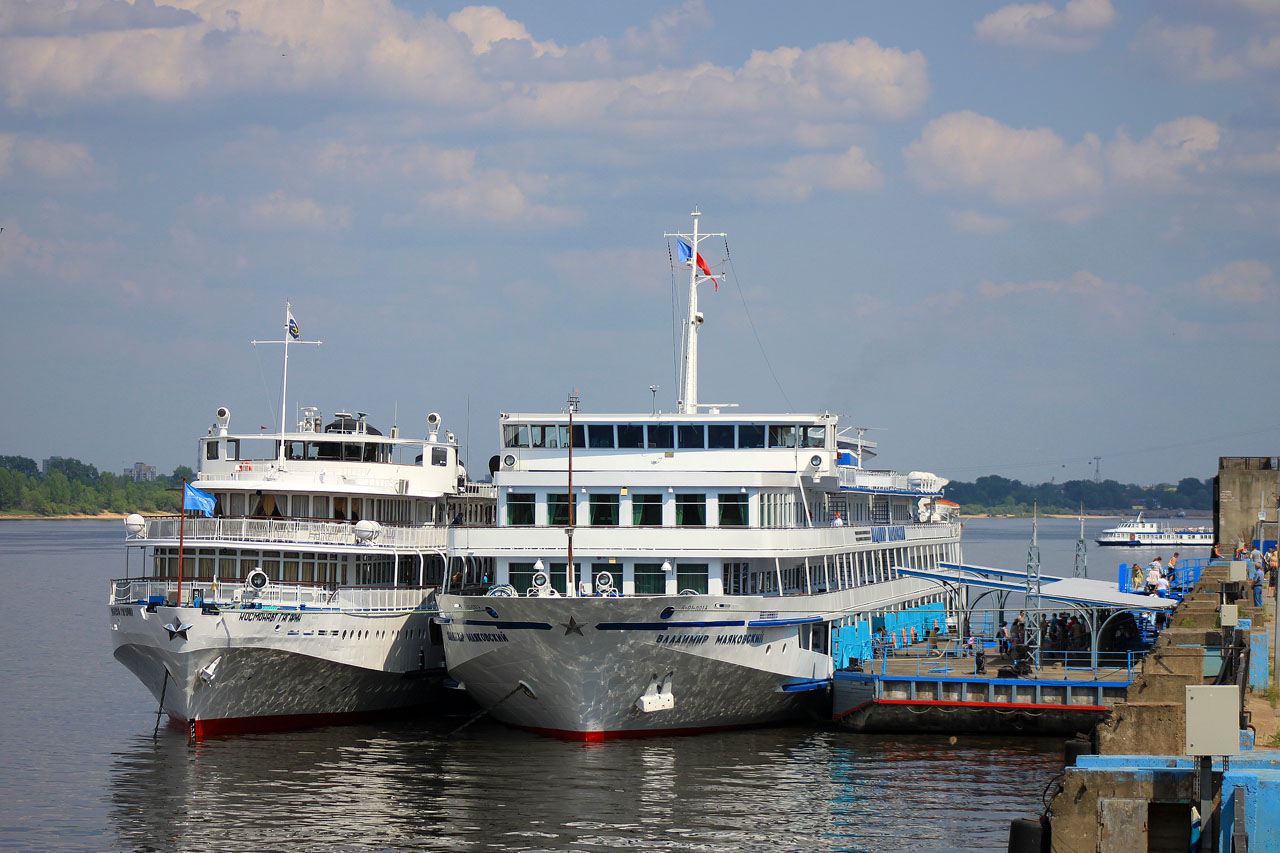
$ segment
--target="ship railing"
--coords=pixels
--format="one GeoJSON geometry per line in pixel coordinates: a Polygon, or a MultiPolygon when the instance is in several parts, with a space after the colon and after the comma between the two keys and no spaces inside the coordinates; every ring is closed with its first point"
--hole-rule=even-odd
{"type": "MultiPolygon", "coordinates": [[[[1210,558],[1191,558],[1185,560],[1179,559],[1171,578],[1168,597],[1180,600],[1194,588],[1204,570],[1210,562],[1210,558]]],[[[1142,577],[1136,588],[1134,585],[1133,562],[1121,562],[1118,569],[1118,583],[1120,591],[1133,594],[1146,594],[1146,577],[1150,566],[1138,564],[1142,577]]]]}
{"type": "Polygon", "coordinates": [[[367,542],[357,539],[355,522],[326,520],[231,517],[209,518],[187,518],[184,525],[179,517],[146,518],[144,528],[133,540],[179,539],[180,535],[189,540],[269,544],[282,543],[316,545],[369,545],[374,547],[422,551],[443,549],[447,541],[447,528],[434,526],[381,524],[376,538],[367,542]]]}
{"type": "MultiPolygon", "coordinates": [[[[395,613],[434,608],[435,587],[340,587],[336,589],[317,584],[271,582],[265,589],[253,590],[238,580],[191,578],[182,581],[182,601],[184,605],[204,604],[226,609],[252,609],[275,608],[298,609],[314,608],[353,613],[395,613]]],[[[109,604],[174,604],[178,602],[179,586],[177,578],[137,578],[112,580],[109,604]]]]}
{"type": "Polygon", "coordinates": [[[890,491],[903,491],[911,489],[909,478],[901,473],[883,470],[874,470],[846,467],[837,467],[840,486],[890,491]]]}
{"type": "Polygon", "coordinates": [[[469,481],[464,484],[463,488],[462,495],[466,497],[475,497],[496,500],[497,496],[497,488],[495,484],[491,483],[471,482],[469,481]]]}
{"type": "MultiPolygon", "coordinates": [[[[976,674],[975,651],[954,636],[941,636],[933,647],[927,640],[914,644],[903,644],[895,637],[884,643],[874,640],[857,643],[855,648],[844,650],[843,658],[860,660],[874,672],[910,677],[913,664],[915,677],[924,678],[940,676],[959,677],[976,674]],[[891,674],[888,666],[890,659],[893,663],[891,674]]],[[[1079,679],[1078,672],[1089,671],[1094,679],[1132,681],[1137,667],[1149,650],[1099,650],[1097,666],[1092,666],[1092,650],[1058,650],[1045,648],[1041,651],[1040,672],[1024,676],[1030,678],[1065,680],[1079,679]]],[[[979,639],[984,651],[984,665],[987,677],[995,676],[1000,668],[1012,665],[1012,657],[999,654],[998,643],[993,639],[979,639]]],[[[1024,658],[1029,664],[1033,658],[1028,650],[1024,658]]]]}

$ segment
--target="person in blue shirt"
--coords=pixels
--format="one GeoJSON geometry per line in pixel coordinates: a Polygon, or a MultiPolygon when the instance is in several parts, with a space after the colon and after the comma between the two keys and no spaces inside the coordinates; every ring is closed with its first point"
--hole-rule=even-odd
{"type": "Polygon", "coordinates": [[[1263,571],[1260,563],[1254,563],[1251,573],[1251,579],[1253,595],[1253,603],[1255,607],[1263,607],[1262,592],[1265,581],[1263,571]]]}

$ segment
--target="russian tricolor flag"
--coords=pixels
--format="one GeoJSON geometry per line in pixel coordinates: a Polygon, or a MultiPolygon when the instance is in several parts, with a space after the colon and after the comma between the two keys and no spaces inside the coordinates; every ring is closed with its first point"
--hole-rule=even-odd
{"type": "MultiPolygon", "coordinates": [[[[683,240],[678,240],[678,258],[681,263],[687,263],[690,258],[694,254],[691,246],[683,240]]],[[[713,281],[714,286],[714,290],[718,291],[718,281],[713,277],[707,264],[699,252],[696,256],[696,263],[699,270],[713,281]]]]}

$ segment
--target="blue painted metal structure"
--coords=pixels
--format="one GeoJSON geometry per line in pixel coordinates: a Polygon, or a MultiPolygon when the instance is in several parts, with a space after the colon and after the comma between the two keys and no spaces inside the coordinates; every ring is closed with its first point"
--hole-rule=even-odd
{"type": "MultiPolygon", "coordinates": [[[[1235,818],[1237,788],[1244,791],[1244,821],[1250,850],[1280,850],[1280,788],[1280,753],[1269,751],[1243,753],[1229,758],[1225,765],[1221,758],[1213,759],[1214,774],[1222,773],[1222,804],[1218,826],[1219,850],[1232,850],[1232,836],[1236,828],[1235,818]]],[[[1138,777],[1160,774],[1196,774],[1198,759],[1180,756],[1089,755],[1077,757],[1076,768],[1067,768],[1068,773],[1079,771],[1106,771],[1138,777]]]]}

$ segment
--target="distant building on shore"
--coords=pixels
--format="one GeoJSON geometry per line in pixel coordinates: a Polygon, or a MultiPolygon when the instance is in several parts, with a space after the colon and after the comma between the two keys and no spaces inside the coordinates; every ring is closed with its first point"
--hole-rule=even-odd
{"type": "Polygon", "coordinates": [[[48,476],[50,465],[56,461],[60,461],[65,458],[61,456],[50,456],[50,457],[43,459],[41,463],[41,472],[42,476],[48,476]]]}
{"type": "Polygon", "coordinates": [[[128,477],[137,482],[149,482],[157,480],[157,471],[155,467],[141,462],[135,462],[131,468],[124,469],[123,476],[128,477]]]}

